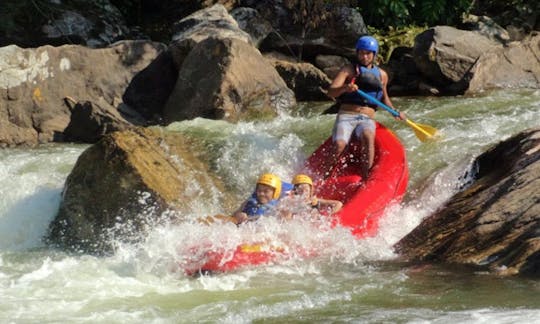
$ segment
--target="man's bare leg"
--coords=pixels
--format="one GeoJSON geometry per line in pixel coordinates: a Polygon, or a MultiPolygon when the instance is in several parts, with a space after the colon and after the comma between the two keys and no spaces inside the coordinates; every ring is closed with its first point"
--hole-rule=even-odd
{"type": "Polygon", "coordinates": [[[360,160],[361,174],[363,181],[366,181],[369,175],[369,172],[374,162],[374,138],[375,135],[373,131],[365,130],[361,133],[360,139],[361,147],[360,160]]]}
{"type": "Polygon", "coordinates": [[[339,158],[345,149],[347,142],[346,142],[342,140],[336,140],[338,141],[334,142],[333,151],[331,154],[329,154],[325,169],[327,170],[324,175],[324,179],[325,178],[329,177],[332,171],[335,166],[339,161],[339,158]]]}

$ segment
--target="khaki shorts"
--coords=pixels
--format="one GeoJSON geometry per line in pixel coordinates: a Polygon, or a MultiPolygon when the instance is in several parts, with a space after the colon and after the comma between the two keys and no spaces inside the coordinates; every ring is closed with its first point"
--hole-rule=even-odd
{"type": "Polygon", "coordinates": [[[332,138],[334,142],[341,140],[347,143],[350,141],[351,136],[354,130],[357,137],[361,135],[364,130],[369,130],[375,132],[376,125],[374,121],[369,116],[362,114],[347,114],[341,113],[337,115],[332,134],[332,138]]]}

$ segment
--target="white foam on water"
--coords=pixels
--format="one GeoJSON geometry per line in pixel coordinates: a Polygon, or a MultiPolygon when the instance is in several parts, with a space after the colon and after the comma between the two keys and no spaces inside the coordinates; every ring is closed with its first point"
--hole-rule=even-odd
{"type": "MultiPolygon", "coordinates": [[[[231,224],[202,225],[195,219],[223,211],[216,201],[193,201],[193,212],[182,216],[183,222],[155,226],[139,244],[117,243],[114,255],[106,257],[67,254],[44,247],[41,240],[58,207],[63,184],[83,147],[55,146],[51,148],[26,150],[9,149],[0,151],[0,249],[0,322],[128,322],[133,323],[222,322],[249,323],[260,320],[283,321],[328,319],[337,322],[486,323],[538,323],[540,312],[531,299],[538,296],[538,284],[518,280],[501,284],[502,292],[477,293],[469,286],[479,279],[469,275],[460,288],[447,281],[444,273],[434,279],[422,282],[404,270],[381,270],[375,261],[393,259],[392,246],[454,194],[467,179],[459,179],[470,168],[472,159],[491,145],[521,130],[538,125],[540,92],[524,92],[523,97],[499,93],[489,98],[414,100],[407,112],[415,121],[435,126],[443,134],[442,139],[434,143],[420,143],[409,128],[380,113],[377,117],[396,132],[406,146],[411,174],[409,191],[403,203],[389,208],[381,220],[380,232],[373,238],[357,241],[346,228],[330,228],[324,224],[300,219],[284,222],[271,218],[238,227],[231,224]],[[230,273],[187,277],[181,268],[200,261],[197,248],[233,251],[239,243],[262,241],[289,248],[289,257],[269,265],[243,268],[230,273]],[[445,300],[452,299],[454,291],[467,293],[465,300],[448,305],[445,300]],[[508,306],[504,301],[523,298],[508,306]],[[514,108],[507,108],[517,100],[521,102],[514,108]],[[315,256],[298,252],[316,251],[315,256]]],[[[204,140],[209,146],[203,154],[214,154],[214,168],[238,198],[238,203],[251,194],[256,179],[261,172],[275,172],[286,180],[292,176],[305,156],[330,134],[332,116],[308,118],[286,116],[267,123],[241,123],[237,125],[200,119],[174,124],[167,127],[204,140]]],[[[406,100],[395,100],[405,106],[411,104],[406,100]]]]}
{"type": "Polygon", "coordinates": [[[63,185],[67,173],[71,168],[82,149],[77,147],[51,147],[31,151],[16,149],[7,149],[0,152],[0,181],[3,185],[0,188],[0,241],[0,250],[23,250],[42,245],[41,240],[47,229],[48,225],[56,213],[60,202],[63,185]]]}

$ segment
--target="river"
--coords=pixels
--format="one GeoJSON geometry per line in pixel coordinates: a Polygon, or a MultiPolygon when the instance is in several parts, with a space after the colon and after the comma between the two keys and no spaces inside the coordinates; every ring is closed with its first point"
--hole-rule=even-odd
{"type": "MultiPolygon", "coordinates": [[[[58,208],[65,179],[87,145],[50,144],[31,149],[13,148],[0,150],[0,323],[284,323],[540,323],[540,281],[524,278],[499,278],[474,269],[439,266],[412,266],[396,262],[392,246],[455,193],[466,180],[463,176],[474,158],[496,143],[528,128],[540,126],[540,90],[507,90],[490,92],[472,97],[424,98],[394,98],[394,105],[407,113],[413,121],[433,126],[439,130],[440,140],[422,144],[407,125],[396,121],[384,111],[378,112],[377,119],[395,132],[405,145],[410,169],[408,192],[402,204],[389,209],[382,220],[379,235],[359,241],[340,228],[320,232],[314,227],[299,221],[284,225],[271,220],[240,229],[223,226],[206,226],[193,222],[157,227],[139,244],[129,245],[118,243],[116,253],[106,257],[68,253],[45,246],[42,239],[58,208]],[[178,270],[178,265],[189,258],[185,247],[200,241],[233,244],[254,235],[263,235],[270,239],[299,241],[323,252],[316,258],[292,258],[281,263],[245,269],[231,273],[191,277],[178,270]]],[[[287,179],[305,158],[330,134],[334,116],[319,114],[328,104],[301,104],[296,111],[266,122],[248,122],[236,124],[201,119],[171,124],[166,130],[180,132],[194,139],[195,149],[226,182],[227,187],[238,197],[238,204],[249,193],[258,174],[270,170],[287,179]]],[[[215,192],[212,199],[193,200],[193,218],[220,212],[226,207],[217,204],[219,192],[215,192]]]]}

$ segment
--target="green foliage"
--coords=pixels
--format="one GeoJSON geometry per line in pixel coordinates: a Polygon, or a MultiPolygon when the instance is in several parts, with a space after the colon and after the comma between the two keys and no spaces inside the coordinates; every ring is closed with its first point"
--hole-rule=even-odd
{"type": "Polygon", "coordinates": [[[68,10],[84,13],[90,15],[96,8],[100,8],[105,11],[109,8],[110,4],[108,0],[96,0],[92,1],[84,0],[64,0],[58,3],[47,0],[30,0],[26,1],[14,0],[3,0],[0,10],[0,43],[10,43],[15,42],[22,46],[31,45],[35,45],[33,40],[39,39],[41,27],[46,24],[59,18],[68,10]]]}
{"type": "Polygon", "coordinates": [[[463,13],[468,12],[474,0],[420,0],[416,1],[412,0],[371,0],[369,1],[357,1],[358,8],[362,14],[367,24],[379,28],[387,28],[388,26],[399,27],[403,27],[409,25],[423,25],[450,24],[460,22],[463,13]]]}
{"type": "Polygon", "coordinates": [[[25,28],[38,26],[44,23],[54,15],[56,8],[49,1],[43,0],[18,1],[16,0],[7,0],[2,3],[0,11],[0,37],[9,39],[12,36],[24,33],[25,28]]]}
{"type": "MultiPolygon", "coordinates": [[[[335,9],[341,6],[349,6],[352,1],[348,0],[332,0],[334,1],[326,0],[283,0],[284,7],[289,10],[292,15],[295,24],[297,24],[300,28],[302,38],[305,38],[309,32],[319,27],[331,17],[335,9]]],[[[302,58],[302,48],[299,48],[298,59],[300,62],[302,58]]]]}
{"type": "Polygon", "coordinates": [[[446,4],[446,0],[432,0],[430,1],[423,1],[419,3],[418,11],[421,15],[418,15],[417,19],[423,19],[428,24],[432,24],[436,23],[439,19],[443,17],[443,12],[444,14],[446,4]]]}
{"type": "Polygon", "coordinates": [[[474,14],[481,15],[486,15],[491,17],[499,24],[503,26],[511,24],[515,26],[522,27],[526,30],[540,29],[540,19],[538,19],[538,14],[540,11],[540,1],[520,0],[489,0],[491,1],[480,2],[482,3],[476,2],[472,10],[474,14]]]}
{"type": "Polygon", "coordinates": [[[310,31],[318,27],[332,15],[332,10],[337,7],[350,5],[351,1],[345,0],[336,0],[332,1],[328,0],[284,0],[283,5],[291,12],[295,23],[301,25],[304,36],[310,31]]]}
{"type": "Polygon", "coordinates": [[[393,50],[398,47],[413,47],[415,37],[427,29],[427,27],[415,26],[407,26],[395,28],[390,26],[385,30],[378,30],[372,27],[368,27],[368,31],[379,41],[379,59],[384,62],[388,62],[393,50]]]}
{"type": "Polygon", "coordinates": [[[317,27],[321,22],[327,20],[328,14],[325,8],[326,1],[322,0],[303,1],[299,0],[286,0],[282,3],[287,9],[291,10],[293,17],[295,23],[302,25],[304,34],[311,29],[317,27]]]}

